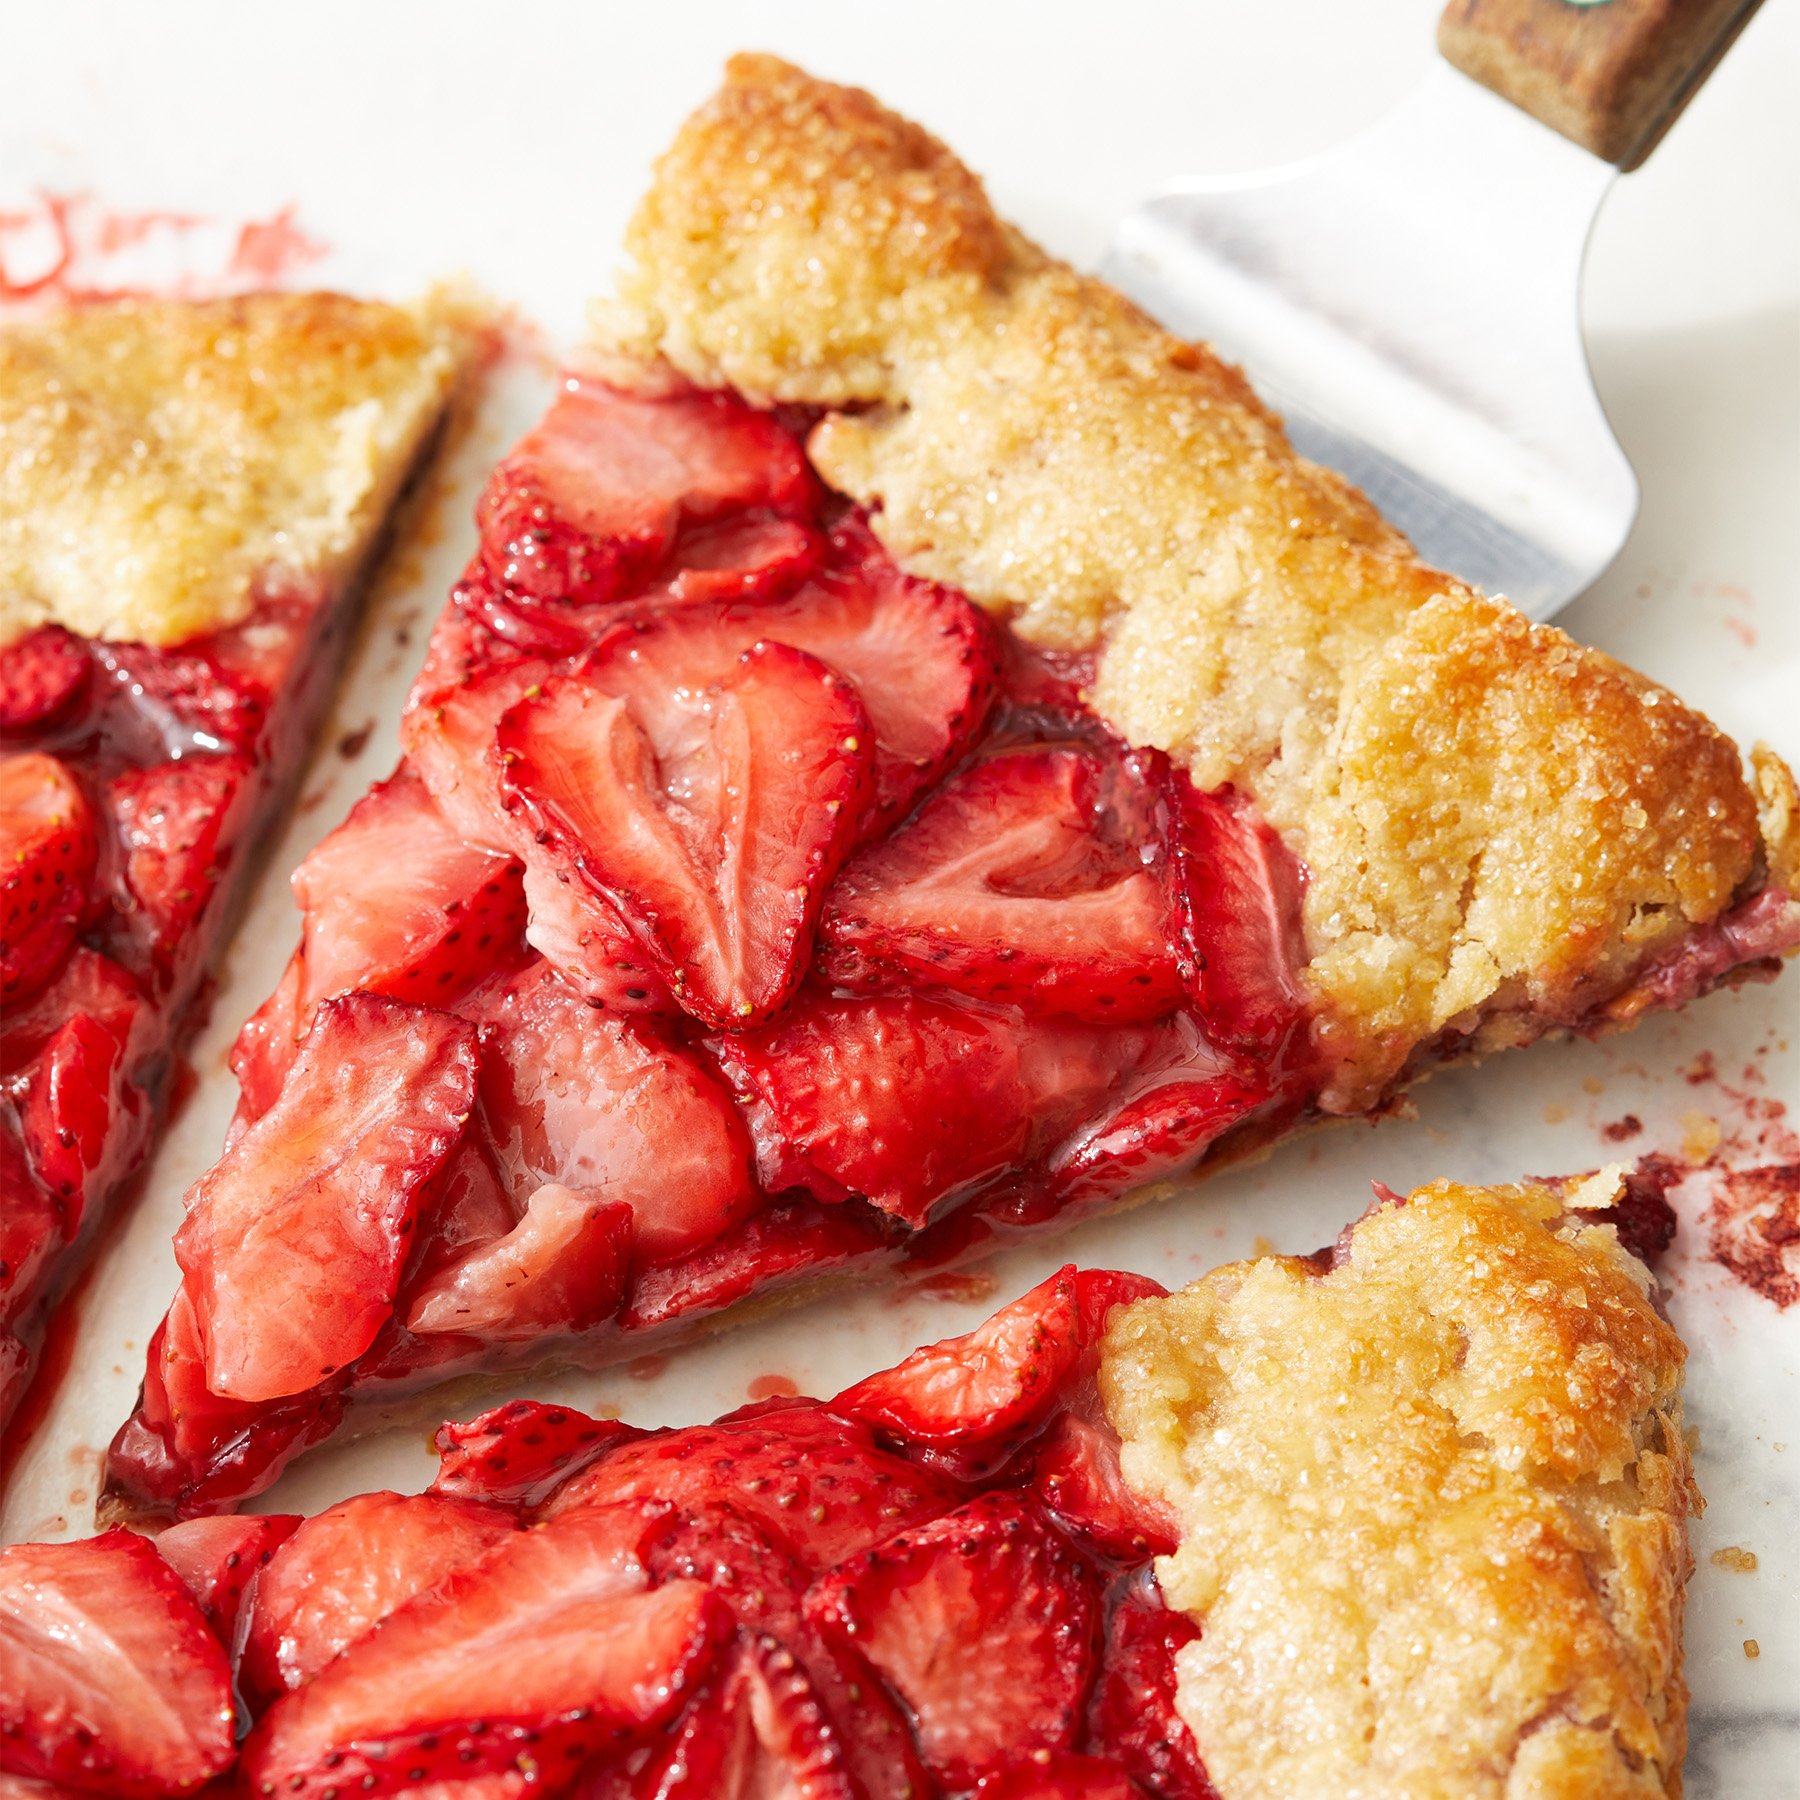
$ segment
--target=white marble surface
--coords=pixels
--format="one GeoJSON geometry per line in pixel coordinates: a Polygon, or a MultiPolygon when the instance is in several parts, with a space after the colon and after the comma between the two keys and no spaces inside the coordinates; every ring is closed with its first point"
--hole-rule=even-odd
{"type": "MultiPolygon", "coordinates": [[[[1339,139],[1401,95],[1427,65],[1434,7],[1425,0],[1060,4],[916,0],[904,9],[834,4],[495,7],[318,0],[304,9],[118,4],[0,9],[0,213],[30,209],[40,189],[239,222],[297,203],[299,225],[332,247],[315,278],[396,297],[463,269],[565,345],[613,261],[619,231],[651,157],[733,47],[752,40],[877,90],[937,128],[988,176],[1000,204],[1060,252],[1091,261],[1119,213],[1167,177],[1284,160],[1339,139]]],[[[1620,564],[1564,617],[1569,628],[1669,682],[1734,733],[1800,755],[1800,112],[1800,11],[1767,7],[1652,162],[1613,192],[1596,232],[1584,299],[1600,390],[1644,484],[1644,513],[1620,564]]],[[[1799,975],[1778,986],[1723,995],[1608,1044],[1547,1047],[1441,1078],[1420,1093],[1417,1119],[1317,1136],[1187,1199],[1093,1227],[993,1266],[1001,1294],[1015,1293],[1062,1258],[1138,1267],[1173,1282],[1258,1244],[1315,1247],[1363,1205],[1371,1175],[1398,1186],[1439,1173],[1490,1179],[1569,1169],[1705,1136],[1709,1116],[1756,1161],[1746,1100],[1683,1075],[1705,1049],[1742,1097],[1800,1102],[1799,975]],[[1630,1112],[1645,1129],[1619,1148],[1600,1129],[1630,1112]]],[[[471,542],[468,508],[483,469],[543,397],[543,373],[520,361],[506,371],[435,512],[434,529],[381,595],[325,743],[374,720],[368,747],[347,760],[326,747],[237,946],[197,1060],[201,1087],[164,1142],[143,1208],[116,1238],[85,1299],[73,1367],[50,1418],[13,1475],[0,1538],[86,1529],[99,1450],[132,1401],[146,1340],[173,1286],[169,1238],[183,1188],[213,1157],[232,1098],[225,1048],[288,954],[295,924],[282,875],[393,757],[392,724],[427,621],[471,542]]],[[[1688,1641],[1695,1719],[1688,1789],[1701,1800],[1800,1793],[1800,1318],[1737,1286],[1706,1255],[1700,1195],[1686,1192],[1673,1312],[1694,1350],[1689,1389],[1709,1512],[1699,1526],[1688,1641]],[[1755,1573],[1733,1573],[1710,1559],[1728,1545],[1755,1552],[1755,1573]]],[[[709,1416],[768,1373],[825,1391],[924,1338],[964,1327],[992,1302],[870,1296],[715,1340],[661,1372],[560,1380],[558,1396],[651,1422],[709,1416]]],[[[370,1484],[422,1485],[432,1464],[414,1432],[325,1450],[296,1468],[265,1504],[306,1509],[370,1484]]]]}

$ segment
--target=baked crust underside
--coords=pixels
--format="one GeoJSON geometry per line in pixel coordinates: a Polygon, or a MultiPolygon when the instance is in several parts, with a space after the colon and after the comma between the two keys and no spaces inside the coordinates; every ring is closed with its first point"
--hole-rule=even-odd
{"type": "Polygon", "coordinates": [[[1792,775],[1764,751],[1748,781],[1735,745],[1663,688],[1427,566],[1356,491],[1300,456],[1233,367],[1161,330],[1107,287],[1059,265],[996,217],[977,179],[934,139],[858,90],[830,86],[770,57],[744,56],[675,140],[627,236],[633,264],[597,320],[597,356],[615,380],[682,379],[823,410],[808,449],[825,479],[872,510],[876,529],[901,562],[1003,612],[1032,641],[1101,650],[1093,703],[1126,737],[1184,760],[1199,786],[1247,789],[1308,866],[1305,923],[1328,1110],[1357,1111],[1425,1060],[1633,1014],[1633,985],[1759,893],[1772,894],[1751,935],[1715,949],[1713,963],[1747,962],[1800,941],[1800,907],[1782,904],[1800,858],[1792,775]]]}
{"type": "Polygon", "coordinates": [[[1566,1197],[1540,1186],[1471,1191],[1442,1181],[1364,1217],[1323,1272],[1317,1261],[1274,1257],[1217,1270],[1180,1293],[1114,1314],[1100,1377],[1130,1483],[1172,1505],[1183,1523],[1181,1549],[1157,1564],[1166,1599],[1202,1624],[1202,1636],[1179,1656],[1179,1704],[1226,1800],[1303,1796],[1624,1800],[1679,1794],[1686,1708],[1681,1631],[1689,1512],[1698,1504],[1680,1425],[1681,1343],[1650,1301],[1644,1269],[1579,1208],[1611,1203],[1617,1179],[1597,1176],[1566,1197]]]}

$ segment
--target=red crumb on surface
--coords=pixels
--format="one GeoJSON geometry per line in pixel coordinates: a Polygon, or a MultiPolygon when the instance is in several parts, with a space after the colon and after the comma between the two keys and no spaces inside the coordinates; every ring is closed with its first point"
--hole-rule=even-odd
{"type": "Polygon", "coordinates": [[[980,1303],[989,1302],[998,1291],[998,1278],[977,1272],[949,1271],[927,1277],[896,1293],[895,1302],[914,1296],[940,1300],[980,1303]]]}
{"type": "Polygon", "coordinates": [[[1714,1196],[1704,1217],[1710,1257],[1740,1281],[1782,1309],[1800,1300],[1800,1162],[1785,1162],[1750,1168],[1720,1170],[1713,1187],[1714,1196]]]}
{"type": "Polygon", "coordinates": [[[747,1397],[752,1401],[796,1397],[799,1392],[797,1385],[790,1377],[781,1374],[771,1373],[758,1376],[750,1381],[746,1389],[747,1397]]]}
{"type": "Polygon", "coordinates": [[[1641,1134],[1643,1130],[1642,1120],[1637,1115],[1629,1113],[1601,1127],[1601,1136],[1606,1143],[1621,1143],[1641,1134]]]}

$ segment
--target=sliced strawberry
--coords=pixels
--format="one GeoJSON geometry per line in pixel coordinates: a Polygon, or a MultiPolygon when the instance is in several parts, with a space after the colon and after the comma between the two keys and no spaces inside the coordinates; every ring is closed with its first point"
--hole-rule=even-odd
{"type": "Polygon", "coordinates": [[[649,1730],[676,1711],[708,1670],[731,1627],[726,1608],[699,1583],[673,1582],[649,1592],[633,1546],[643,1524],[628,1508],[571,1514],[541,1529],[516,1533],[476,1566],[419,1595],[270,1709],[243,1748],[242,1770],[251,1790],[323,1799],[325,1792],[382,1794],[453,1775],[479,1777],[515,1767],[539,1770],[552,1793],[591,1751],[625,1733],[649,1730]]]}
{"type": "MultiPolygon", "coordinates": [[[[254,1586],[239,1675],[249,1693],[264,1699],[306,1684],[328,1663],[415,1596],[435,1588],[448,1577],[477,1566],[518,1529],[516,1519],[504,1509],[440,1495],[403,1495],[382,1491],[353,1496],[306,1520],[279,1549],[254,1586]]],[[[221,1519],[174,1527],[176,1532],[223,1525],[221,1519]]]]}
{"type": "Polygon", "coordinates": [[[884,1214],[859,1203],[825,1205],[800,1196],[767,1203],[713,1240],[671,1262],[635,1272],[623,1324],[628,1331],[639,1331],[680,1318],[692,1321],[751,1295],[772,1296],[784,1285],[816,1281],[889,1258],[898,1230],[884,1214]]]}
{"type": "Polygon", "coordinates": [[[543,1511],[550,1516],[574,1508],[623,1502],[664,1501],[678,1512],[726,1501],[777,1538],[811,1574],[830,1567],[901,1528],[938,1515],[954,1503],[958,1491],[947,1480],[877,1447],[866,1425],[836,1418],[807,1403],[744,1419],[660,1434],[617,1448],[575,1476],[549,1499],[543,1511]]]}
{"type": "Polygon", "coordinates": [[[675,999],[620,913],[536,847],[527,853],[524,886],[528,915],[525,939],[583,998],[612,1012],[680,1014],[675,999]]]}
{"type": "Polygon", "coordinates": [[[784,596],[821,566],[826,545],[817,532],[791,518],[737,517],[698,527],[682,534],[671,559],[676,569],[669,583],[670,598],[685,604],[741,600],[768,600],[784,596]]]}
{"type": "Polygon", "coordinates": [[[1119,1763],[1157,1800],[1218,1800],[1191,1733],[1175,1707],[1177,1651],[1200,1636],[1198,1628],[1184,1615],[1164,1607],[1155,1589],[1147,1584],[1116,1604],[1107,1630],[1105,1652],[1089,1720],[1089,1747],[1119,1763]]]}
{"type": "Polygon", "coordinates": [[[230,1052],[230,1066],[239,1083],[240,1097],[227,1142],[228,1149],[244,1127],[262,1115],[278,1096],[299,1051],[309,1017],[303,1022],[299,1011],[300,994],[307,977],[303,953],[295,951],[273,993],[241,1027],[230,1052]]]}
{"type": "Polygon", "coordinates": [[[897,833],[853,858],[832,890],[820,931],[822,968],[832,982],[860,991],[935,989],[1102,1022],[1136,1022],[1163,1016],[1180,1004],[1184,992],[1172,949],[1164,887],[1150,866],[1160,855],[1149,797],[1129,778],[1125,762],[1087,746],[1031,746],[992,754],[952,778],[897,833]]]}
{"type": "Polygon", "coordinates": [[[770,1192],[798,1186],[829,1202],[858,1194],[913,1227],[1000,1175],[1029,1163],[1088,1116],[1110,1091],[1168,1045],[1166,1028],[1100,1028],[1071,1021],[1021,1021],[918,997],[827,997],[805,990],[783,1018],[767,1030],[708,1040],[703,1045],[721,1064],[751,1125],[761,1183],[770,1192]]]}
{"type": "Polygon", "coordinates": [[[1031,1487],[1048,1512],[1082,1541],[1112,1560],[1142,1562],[1153,1556],[1173,1553],[1179,1541],[1179,1520],[1161,1500],[1134,1491],[1125,1482],[1120,1465],[1120,1444],[1096,1406],[1059,1412],[1032,1455],[1031,1487]]]}
{"type": "Polygon", "coordinates": [[[684,1501],[678,1509],[670,1509],[647,1533],[641,1553],[654,1580],[693,1579],[706,1583],[727,1603],[740,1626],[793,1643],[801,1637],[800,1600],[810,1580],[809,1571],[781,1533],[724,1497],[710,1502],[684,1501]]]}
{"type": "Polygon", "coordinates": [[[130,695],[133,712],[150,723],[167,756],[196,750],[252,752],[268,720],[269,687],[254,645],[245,642],[243,634],[224,633],[170,650],[140,643],[101,641],[92,646],[107,692],[130,695]]]}
{"type": "Polygon", "coordinates": [[[1301,923],[1305,871],[1271,828],[1257,818],[1247,799],[1231,790],[1200,792],[1183,771],[1163,762],[1160,780],[1168,805],[1170,861],[1177,920],[1177,941],[1189,990],[1213,1041],[1268,1055],[1280,1050],[1297,1031],[1304,1005],[1299,972],[1307,961],[1301,923]]]}
{"type": "Polygon", "coordinates": [[[388,1317],[409,1252],[418,1201],[459,1140],[476,1096],[476,1030],[464,1020],[401,1002],[353,993],[322,1003],[279,1097],[190,1192],[174,1245],[196,1308],[204,1346],[207,1387],[215,1394],[247,1401],[300,1394],[362,1354],[388,1317]]]}
{"type": "Polygon", "coordinates": [[[92,813],[78,785],[62,763],[48,754],[29,752],[0,758],[0,994],[11,1007],[44,985],[64,961],[87,903],[98,850],[92,813]]]}
{"type": "Polygon", "coordinates": [[[862,1800],[863,1791],[850,1770],[839,1728],[826,1709],[796,1654],[774,1636],[744,1634],[723,1669],[697,1698],[668,1745],[655,1756],[637,1778],[634,1793],[659,1800],[862,1800]]]}
{"type": "Polygon", "coordinates": [[[972,1792],[980,1800],[1143,1800],[1143,1792],[1118,1765],[1099,1758],[1041,1750],[981,1779],[972,1792]]]}
{"type": "Polygon", "coordinates": [[[1145,1077],[1105,1117],[1072,1137],[1051,1159],[1052,1190],[1061,1208],[1082,1206],[1187,1172],[1222,1134],[1251,1115],[1271,1098],[1266,1077],[1261,1071],[1220,1065],[1205,1047],[1196,1045],[1190,1058],[1159,1075],[1145,1077]]]}
{"type": "Polygon", "coordinates": [[[292,876],[293,893],[305,916],[304,981],[298,1000],[299,1018],[308,1020],[319,1000],[353,988],[425,1004],[447,1006],[498,967],[518,960],[526,917],[521,861],[467,843],[450,828],[419,776],[406,766],[360,799],[346,820],[314,849],[292,876]]]}
{"type": "Polygon", "coordinates": [[[618,392],[590,379],[570,376],[545,417],[512,451],[493,476],[478,508],[484,559],[493,576],[508,588],[539,601],[605,602],[659,562],[682,518],[706,519],[730,510],[759,507],[806,516],[818,492],[797,443],[772,420],[727,394],[685,393],[652,399],[618,392]]]}
{"type": "Polygon", "coordinates": [[[781,644],[757,643],[716,684],[696,690],[660,686],[660,675],[637,664],[635,632],[600,650],[572,676],[554,679],[507,714],[499,726],[503,796],[516,801],[558,861],[630,920],[643,947],[685,1008],[711,1026],[745,1026],[767,1018],[783,1003],[802,973],[823,891],[847,849],[866,802],[870,754],[868,720],[851,686],[816,659],[781,644]]]}
{"type": "Polygon", "coordinates": [[[240,1611],[254,1578],[271,1562],[277,1550],[303,1522],[298,1515],[243,1515],[194,1519],[171,1526],[155,1538],[156,1549],[173,1568],[200,1605],[213,1632],[226,1647],[234,1643],[240,1611]]]}
{"type": "Polygon", "coordinates": [[[876,1373],[838,1394],[830,1406],[924,1444],[985,1443],[1028,1436],[1056,1405],[1085,1348],[1075,1269],[1071,1264],[1005,1307],[971,1332],[914,1351],[893,1368],[876,1373]]]}
{"type": "Polygon", "coordinates": [[[204,1351],[192,1297],[184,1284],[149,1343],[144,1384],[136,1411],[115,1435],[107,1457],[108,1495],[122,1498],[131,1510],[184,1518],[222,1511],[267,1488],[294,1454],[329,1435],[344,1414],[342,1382],[273,1405],[221,1398],[207,1387],[204,1351]]]}
{"type": "Polygon", "coordinates": [[[555,1488],[611,1449],[646,1435],[623,1421],[594,1419],[571,1408],[524,1400],[506,1403],[466,1422],[451,1421],[439,1427],[435,1439],[441,1462],[431,1492],[522,1507],[534,1507],[555,1488]]]}
{"type": "Polygon", "coordinates": [[[18,1544],[0,1551],[0,1769],[112,1795],[149,1797],[191,1793],[232,1763],[234,1713],[226,1655],[179,1576],[143,1537],[115,1529],[88,1540],[56,1545],[18,1544]]]}
{"type": "Polygon", "coordinates": [[[549,1182],[534,1191],[521,1218],[504,1236],[479,1246],[417,1290],[406,1314],[406,1328],[414,1333],[470,1333],[488,1342],[529,1341],[590,1330],[614,1316],[623,1298],[633,1239],[633,1208],[549,1182]]]}
{"type": "Polygon", "coordinates": [[[1073,1749],[1096,1662],[1100,1607],[1094,1573],[1032,1506],[1007,1492],[993,1491],[925,1525],[904,1531],[822,1576],[807,1596],[807,1615],[829,1634],[851,1642],[911,1709],[924,1759],[946,1786],[963,1789],[995,1766],[1035,1749],[1073,1749]]]}
{"type": "Polygon", "coordinates": [[[54,980],[28,1001],[9,1003],[0,1017],[0,1071],[11,1075],[39,1055],[54,1035],[74,1016],[83,1015],[95,1020],[117,1041],[129,1062],[133,1054],[136,1029],[145,1016],[145,1003],[138,981],[118,962],[83,945],[77,945],[64,961],[54,980]]]}
{"type": "Polygon", "coordinates": [[[993,629],[964,596],[902,574],[863,528],[850,526],[833,534],[827,569],[786,600],[688,608],[640,633],[634,649],[640,665],[666,689],[682,684],[703,686],[723,678],[742,654],[758,641],[781,642],[815,656],[854,683],[874,730],[874,821],[885,824],[903,816],[918,794],[938,778],[980,727],[992,694],[993,629]]]}
{"type": "Polygon", "coordinates": [[[697,1057],[585,1002],[542,963],[518,977],[489,1006],[481,1090],[483,1120],[518,1205],[549,1181],[632,1209],[637,1252],[649,1261],[664,1260],[716,1236],[760,1203],[749,1171],[749,1146],[726,1092],[697,1057]]]}
{"type": "Polygon", "coordinates": [[[0,649],[0,734],[20,734],[52,728],[76,709],[92,675],[92,661],[86,642],[58,625],[46,624],[0,649]]]}
{"type": "Polygon", "coordinates": [[[151,944],[165,954],[192,924],[209,901],[221,877],[220,842],[227,817],[249,779],[250,763],[242,756],[190,756],[125,772],[109,783],[108,798],[125,851],[125,876],[151,944]]]}
{"type": "MultiPolygon", "coordinates": [[[[6,1203],[0,1210],[0,1322],[10,1323],[25,1310],[26,1298],[35,1294],[40,1273],[67,1240],[64,1223],[69,1211],[66,1201],[47,1192],[33,1174],[9,1108],[0,1103],[0,1179],[6,1203]]],[[[0,1355],[0,1363],[10,1372],[16,1354],[9,1350],[0,1355]]],[[[16,1353],[22,1369],[23,1348],[16,1353]]]]}
{"type": "Polygon", "coordinates": [[[64,1237],[72,1240],[84,1216],[88,1182],[106,1158],[120,1111],[142,1109],[142,1093],[125,1089],[124,1047],[107,1027],[89,1015],[76,1014],[54,1034],[25,1071],[14,1089],[21,1134],[34,1174],[56,1203],[64,1237]]]}

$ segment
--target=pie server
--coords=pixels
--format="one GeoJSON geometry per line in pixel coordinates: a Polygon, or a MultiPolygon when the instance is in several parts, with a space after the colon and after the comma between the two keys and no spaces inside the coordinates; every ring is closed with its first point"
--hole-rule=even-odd
{"type": "Polygon", "coordinates": [[[1431,562],[1543,618],[1595,581],[1620,550],[1638,509],[1638,483],[1594,393],[1579,314],[1579,273],[1592,220],[1615,175],[1640,165],[1756,9],[1760,0],[1451,0],[1437,29],[1442,62],[1393,114],[1337,150],[1284,169],[1177,184],[1125,218],[1103,265],[1105,276],[1176,331],[1207,340],[1237,363],[1286,420],[1297,448],[1355,481],[1431,562]]]}

